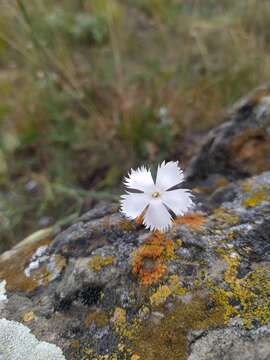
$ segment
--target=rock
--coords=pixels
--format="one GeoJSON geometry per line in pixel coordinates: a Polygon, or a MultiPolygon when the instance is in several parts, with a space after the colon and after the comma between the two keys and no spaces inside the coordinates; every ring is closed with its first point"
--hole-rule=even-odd
{"type": "MultiPolygon", "coordinates": [[[[218,177],[226,177],[226,181],[219,181],[219,185],[203,193],[203,185],[198,185],[202,197],[197,196],[198,206],[196,211],[176,220],[171,230],[165,234],[157,233],[151,234],[141,226],[126,220],[119,214],[117,204],[105,203],[98,205],[77,219],[66,229],[55,234],[51,229],[35,234],[10,251],[0,255],[0,318],[19,323],[31,331],[36,340],[54,344],[62,350],[66,359],[125,359],[129,360],[165,358],[173,360],[236,359],[261,360],[270,358],[270,180],[270,171],[264,166],[251,169],[246,160],[233,158],[216,166],[209,147],[209,178],[203,165],[197,163],[198,171],[193,172],[193,181],[215,182],[218,177]],[[241,161],[243,171],[236,167],[232,171],[232,162],[241,161]]],[[[221,151],[218,145],[225,141],[224,129],[235,129],[227,132],[227,143],[242,133],[247,126],[253,129],[267,129],[268,120],[267,95],[260,90],[264,100],[258,100],[248,107],[243,105],[237,108],[230,122],[220,127],[214,146],[221,151]]],[[[4,334],[0,327],[0,349],[4,334]]],[[[267,145],[261,137],[264,149],[267,145]]]]}
{"type": "Polygon", "coordinates": [[[217,181],[224,177],[230,180],[242,178],[252,175],[259,174],[266,170],[270,170],[270,84],[257,89],[238,103],[228,115],[224,123],[212,130],[207,136],[205,140],[191,161],[187,171],[187,177],[190,182],[197,183],[206,179],[213,174],[217,176],[217,181]]]}
{"type": "Polygon", "coordinates": [[[199,337],[191,347],[191,352],[187,360],[213,360],[217,359],[230,360],[238,359],[245,360],[268,360],[270,352],[270,328],[265,329],[263,332],[253,331],[246,332],[233,328],[226,329],[222,329],[209,331],[207,335],[199,337]]]}
{"type": "Polygon", "coordinates": [[[7,300],[2,316],[9,320],[26,323],[38,339],[55,344],[62,349],[67,359],[95,358],[100,359],[116,356],[130,359],[135,356],[151,360],[158,356],[174,359],[195,359],[199,357],[219,360],[223,353],[226,359],[237,359],[236,354],[244,348],[253,350],[244,352],[250,360],[257,352],[260,360],[269,357],[268,332],[262,332],[257,338],[252,335],[263,329],[270,319],[270,230],[270,171],[234,184],[234,196],[225,200],[207,214],[199,212],[180,219],[166,236],[159,234],[152,236],[142,228],[123,219],[118,212],[110,212],[102,216],[86,214],[64,231],[52,238],[33,237],[36,241],[26,242],[11,253],[11,257],[3,254],[0,261],[1,279],[7,281],[7,300]],[[25,276],[10,273],[10,262],[14,262],[13,255],[16,259],[16,266],[25,276]],[[50,266],[56,257],[64,258],[60,267],[56,268],[50,266]],[[34,260],[35,267],[28,274],[24,274],[34,260]],[[236,318],[241,320],[235,327],[230,323],[236,318]],[[219,341],[224,336],[224,342],[219,341]]]}

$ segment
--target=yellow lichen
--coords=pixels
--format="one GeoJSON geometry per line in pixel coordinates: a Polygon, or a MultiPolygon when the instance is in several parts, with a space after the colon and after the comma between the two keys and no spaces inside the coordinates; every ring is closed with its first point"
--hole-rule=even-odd
{"type": "Polygon", "coordinates": [[[170,289],[171,290],[173,295],[176,295],[181,296],[185,295],[187,290],[183,287],[180,284],[180,280],[178,275],[170,275],[168,285],[170,289]]]}
{"type": "Polygon", "coordinates": [[[140,356],[136,354],[134,354],[131,356],[131,360],[140,360],[140,356]]]}
{"type": "Polygon", "coordinates": [[[162,304],[165,303],[166,299],[172,294],[172,290],[166,285],[161,285],[159,287],[155,293],[150,296],[150,301],[151,305],[153,305],[157,306],[162,304]]]}
{"type": "Polygon", "coordinates": [[[223,225],[237,225],[235,224],[239,223],[239,216],[236,214],[225,208],[221,207],[219,208],[214,210],[214,212],[213,212],[215,220],[222,226],[223,225]]]}
{"type": "Polygon", "coordinates": [[[113,318],[112,320],[114,324],[118,325],[122,325],[126,323],[126,313],[125,309],[123,309],[119,307],[117,307],[114,312],[113,318]]]}
{"type": "Polygon", "coordinates": [[[223,254],[223,258],[227,264],[227,268],[224,273],[225,288],[218,288],[214,286],[210,286],[212,289],[212,298],[216,304],[224,308],[224,318],[225,322],[228,322],[230,318],[236,316],[242,318],[244,326],[248,328],[252,327],[253,322],[256,321],[262,324],[265,324],[270,321],[270,268],[265,267],[256,269],[244,277],[240,278],[238,276],[238,270],[240,263],[240,257],[229,254],[223,254]]]}
{"type": "Polygon", "coordinates": [[[126,318],[126,312],[124,309],[117,307],[114,312],[114,314],[111,320],[114,326],[114,328],[121,340],[125,341],[126,339],[131,340],[137,332],[139,328],[141,321],[139,318],[135,318],[129,323],[126,318]]]}
{"type": "Polygon", "coordinates": [[[269,188],[261,188],[255,191],[249,196],[242,201],[242,205],[246,207],[255,207],[259,205],[264,201],[268,200],[270,197],[270,192],[269,188]]]}
{"type": "Polygon", "coordinates": [[[28,322],[33,321],[36,317],[35,313],[32,311],[25,313],[22,318],[23,322],[28,322]]]}
{"type": "Polygon", "coordinates": [[[121,343],[119,343],[118,346],[118,350],[123,353],[125,349],[125,344],[121,343]]]}
{"type": "Polygon", "coordinates": [[[93,269],[95,271],[99,271],[103,268],[105,267],[113,264],[115,259],[113,256],[103,257],[99,255],[97,255],[93,257],[88,263],[89,268],[93,269]]]}
{"type": "Polygon", "coordinates": [[[168,280],[168,283],[165,285],[160,285],[156,291],[150,296],[150,301],[151,305],[156,306],[158,306],[164,304],[169,296],[171,295],[175,295],[182,296],[186,294],[186,289],[182,287],[181,288],[179,277],[178,275],[171,275],[168,280]]]}

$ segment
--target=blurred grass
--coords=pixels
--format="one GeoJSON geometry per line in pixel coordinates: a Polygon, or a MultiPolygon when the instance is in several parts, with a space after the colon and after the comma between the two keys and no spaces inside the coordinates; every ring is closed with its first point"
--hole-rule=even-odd
{"type": "Polygon", "coordinates": [[[50,225],[80,209],[87,198],[106,198],[113,194],[126,170],[143,162],[154,163],[163,159],[178,159],[186,164],[201,136],[222,119],[222,111],[254,87],[268,80],[270,45],[270,3],[266,1],[246,0],[166,0],[60,0],[2,0],[0,20],[0,252],[38,228],[50,225]]]}

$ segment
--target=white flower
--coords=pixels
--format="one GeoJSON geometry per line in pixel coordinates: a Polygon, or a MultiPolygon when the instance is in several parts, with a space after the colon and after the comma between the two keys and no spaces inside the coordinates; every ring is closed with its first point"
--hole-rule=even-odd
{"type": "Polygon", "coordinates": [[[143,224],[151,230],[155,230],[166,231],[172,224],[172,212],[176,215],[184,215],[193,205],[192,196],[189,190],[185,189],[171,189],[182,182],[184,178],[183,172],[178,165],[178,162],[172,162],[164,163],[158,166],[156,179],[155,183],[152,177],[150,170],[145,167],[141,167],[136,170],[131,169],[130,173],[124,180],[124,185],[128,188],[138,192],[133,192],[127,191],[127,194],[121,196],[121,211],[128,219],[135,219],[141,215],[143,216],[143,224]]]}

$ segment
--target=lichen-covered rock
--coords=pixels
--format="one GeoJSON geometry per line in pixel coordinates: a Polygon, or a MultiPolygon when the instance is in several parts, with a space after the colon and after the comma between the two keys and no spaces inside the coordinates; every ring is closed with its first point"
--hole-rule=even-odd
{"type": "MultiPolygon", "coordinates": [[[[116,209],[112,211],[110,206],[107,214],[104,208],[101,217],[97,209],[92,213],[86,214],[67,229],[52,239],[38,237],[36,242],[26,243],[15,255],[18,268],[23,270],[23,276],[13,279],[6,264],[13,259],[3,254],[0,260],[1,279],[6,279],[9,298],[2,313],[5,318],[26,324],[40,340],[58,345],[63,351],[67,359],[113,359],[118,358],[151,360],[159,357],[172,359],[219,359],[226,353],[225,359],[237,359],[236,354],[243,348],[254,350],[243,352],[252,360],[257,352],[260,360],[270,358],[269,333],[266,329],[270,319],[270,172],[265,172],[260,175],[233,184],[232,197],[220,197],[224,200],[206,213],[199,211],[176,220],[172,230],[165,234],[156,233],[152,235],[140,226],[123,219],[116,209]],[[63,260],[58,268],[52,265],[58,257],[63,260]],[[24,286],[32,280],[36,286],[24,286]],[[224,336],[227,340],[218,341],[224,336]]],[[[222,189],[223,193],[232,189],[230,184],[222,189]]]]}
{"type": "MultiPolygon", "coordinates": [[[[204,192],[203,185],[197,186],[197,210],[176,220],[171,230],[167,234],[155,233],[151,234],[141,226],[123,219],[119,213],[117,204],[103,203],[80,217],[64,231],[37,234],[11,251],[0,256],[0,280],[6,280],[8,299],[0,315],[11,321],[21,322],[26,325],[38,339],[56,345],[63,350],[66,359],[112,360],[116,359],[137,360],[153,360],[158,358],[174,360],[235,359],[256,359],[262,360],[270,358],[269,338],[270,329],[270,171],[265,171],[265,166],[257,168],[254,176],[248,176],[253,170],[245,171],[245,178],[241,179],[236,167],[232,174],[240,179],[230,182],[231,164],[229,160],[218,169],[218,176],[227,176],[226,181],[218,180],[218,185],[204,192]]],[[[228,130],[228,140],[239,135],[246,125],[268,129],[267,90],[262,91],[251,107],[242,105],[237,109],[229,127],[235,125],[233,134],[228,130]]],[[[214,164],[206,183],[213,181],[214,164]]],[[[243,167],[248,166],[248,162],[243,161],[243,167]]],[[[234,156],[233,161],[241,161],[234,156]]]]}
{"type": "Polygon", "coordinates": [[[187,172],[188,181],[195,182],[206,180],[212,174],[216,175],[216,179],[220,181],[222,177],[233,179],[257,174],[270,169],[270,84],[257,89],[238,103],[228,115],[226,121],[210,132],[192,160],[187,172]]]}

